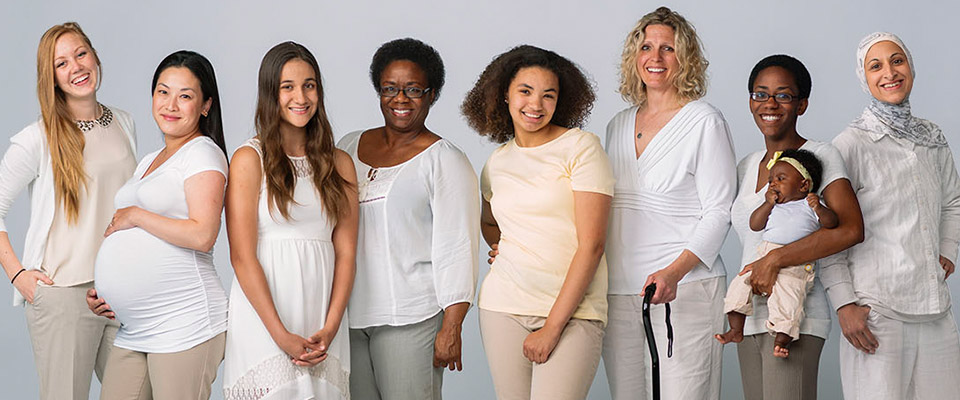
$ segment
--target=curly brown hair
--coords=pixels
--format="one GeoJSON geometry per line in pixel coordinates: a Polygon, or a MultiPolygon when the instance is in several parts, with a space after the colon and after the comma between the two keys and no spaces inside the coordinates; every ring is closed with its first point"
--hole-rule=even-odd
{"type": "Polygon", "coordinates": [[[589,116],[595,100],[595,92],[591,82],[576,64],[554,52],[529,45],[520,45],[496,57],[484,70],[473,87],[466,96],[461,106],[461,112],[466,118],[468,125],[482,135],[497,143],[503,143],[514,137],[514,126],[505,100],[509,85],[520,69],[528,67],[541,67],[551,71],[558,77],[559,91],[556,109],[550,123],[567,128],[582,127],[589,116]]]}

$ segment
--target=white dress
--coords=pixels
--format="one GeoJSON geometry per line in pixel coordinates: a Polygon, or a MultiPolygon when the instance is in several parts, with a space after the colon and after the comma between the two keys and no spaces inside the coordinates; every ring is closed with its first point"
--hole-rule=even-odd
{"type": "MultiPolygon", "coordinates": [[[[270,212],[265,180],[261,187],[258,209],[258,258],[264,272],[278,315],[288,331],[307,338],[323,327],[330,301],[334,272],[334,249],[331,240],[334,224],[329,220],[311,178],[306,158],[290,157],[295,166],[297,178],[294,194],[294,202],[289,205],[290,219],[285,221],[278,211],[270,212]]],[[[311,368],[294,366],[288,355],[274,342],[254,309],[244,295],[238,281],[234,278],[230,294],[229,322],[224,363],[224,399],[348,399],[350,367],[348,321],[345,314],[334,341],[328,346],[327,359],[311,368]]],[[[262,158],[259,140],[251,139],[242,145],[254,148],[262,158]]]]}

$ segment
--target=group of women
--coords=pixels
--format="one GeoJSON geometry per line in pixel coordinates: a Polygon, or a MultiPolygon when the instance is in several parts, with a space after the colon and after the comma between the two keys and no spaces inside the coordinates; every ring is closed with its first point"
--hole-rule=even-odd
{"type": "Polygon", "coordinates": [[[619,93],[633,105],[614,116],[607,127],[605,149],[596,135],[581,130],[596,96],[579,66],[550,50],[521,45],[495,57],[460,106],[469,126],[501,146],[493,152],[478,179],[464,153],[424,123],[444,85],[444,65],[437,51],[416,39],[400,39],[383,44],[373,57],[369,77],[379,100],[384,126],[349,133],[335,146],[316,58],[302,45],[285,41],[266,52],[259,70],[255,136],[236,149],[228,169],[216,79],[210,61],[193,51],[177,51],[160,62],[151,85],[154,116],[165,146],[135,163],[136,143],[131,115],[98,102],[99,58],[86,34],[73,22],[51,27],[38,48],[38,92],[42,118],[13,137],[0,166],[0,217],[24,187],[31,187],[31,215],[22,259],[15,255],[5,228],[0,223],[0,261],[26,310],[43,399],[86,398],[93,370],[103,383],[102,399],[208,398],[221,360],[226,399],[295,398],[440,399],[444,368],[461,371],[461,325],[476,292],[479,232],[490,247],[491,266],[478,295],[480,330],[498,399],[583,399],[603,358],[614,399],[645,398],[651,392],[650,363],[641,317],[644,288],[656,283],[652,312],[657,343],[667,343],[664,303],[672,303],[676,344],[660,353],[664,399],[718,399],[722,346],[713,335],[722,331],[726,268],[718,253],[731,223],[743,243],[742,271],[751,271],[756,307],[737,343],[746,399],[815,398],[819,357],[830,326],[829,294],[845,336],[841,357],[845,398],[949,398],[959,395],[960,343],[945,280],[953,271],[960,240],[960,179],[940,128],[911,114],[908,100],[915,72],[908,48],[893,34],[874,34],[863,40],[856,55],[862,84],[875,100],[832,144],[804,140],[796,128],[808,105],[812,77],[800,61],[780,54],[762,59],[748,76],[748,104],[766,147],[736,163],[730,132],[720,111],[704,101],[707,62],[692,24],[664,6],[643,17],[628,35],[622,54],[619,93]],[[758,259],[759,234],[748,229],[749,214],[764,200],[768,163],[777,151],[800,148],[814,152],[825,164],[820,194],[840,222],[758,259]],[[767,335],[765,294],[770,293],[780,268],[821,259],[819,277],[805,302],[806,318],[786,360],[773,357],[772,336],[767,335]],[[212,252],[224,210],[235,277],[228,298],[213,267],[212,252]]]}

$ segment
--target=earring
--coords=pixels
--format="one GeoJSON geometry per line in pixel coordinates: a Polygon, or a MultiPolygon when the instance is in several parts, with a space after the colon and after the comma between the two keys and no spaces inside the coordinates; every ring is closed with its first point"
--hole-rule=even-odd
{"type": "Polygon", "coordinates": [[[209,116],[208,115],[208,113],[209,112],[206,111],[202,112],[202,116],[205,117],[209,116]]]}

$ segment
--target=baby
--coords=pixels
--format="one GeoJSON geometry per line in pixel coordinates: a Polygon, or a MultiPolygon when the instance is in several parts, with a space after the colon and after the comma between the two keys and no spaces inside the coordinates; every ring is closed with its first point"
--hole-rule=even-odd
{"type": "MultiPolygon", "coordinates": [[[[838,218],[834,211],[822,204],[816,194],[822,175],[822,165],[813,153],[803,150],[787,150],[776,153],[769,164],[768,190],[765,194],[765,201],[751,214],[749,222],[751,230],[763,233],[763,241],[757,250],[761,258],[772,250],[800,239],[823,227],[829,229],[838,226],[838,218]]],[[[774,356],[785,358],[789,355],[788,345],[799,338],[799,326],[804,316],[803,305],[807,293],[812,287],[815,274],[812,262],[802,265],[785,267],[780,270],[768,302],[769,315],[766,324],[767,330],[775,336],[774,356]]],[[[721,343],[742,342],[746,315],[752,315],[752,288],[749,282],[752,272],[747,272],[734,278],[725,299],[724,311],[728,316],[730,331],[715,336],[721,343]]]]}

